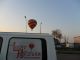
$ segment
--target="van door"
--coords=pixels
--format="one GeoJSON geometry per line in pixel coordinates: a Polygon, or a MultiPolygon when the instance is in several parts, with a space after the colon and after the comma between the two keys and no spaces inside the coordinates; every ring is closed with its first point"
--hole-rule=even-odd
{"type": "Polygon", "coordinates": [[[41,38],[25,38],[21,37],[23,38],[19,37],[14,37],[10,39],[9,42],[7,54],[6,58],[7,56],[6,60],[47,60],[47,53],[46,40],[41,38]]]}

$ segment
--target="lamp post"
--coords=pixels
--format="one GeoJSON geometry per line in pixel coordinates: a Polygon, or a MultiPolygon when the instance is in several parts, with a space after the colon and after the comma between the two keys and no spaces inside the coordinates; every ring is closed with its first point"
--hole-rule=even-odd
{"type": "Polygon", "coordinates": [[[42,29],[42,25],[41,27],[42,21],[40,24],[40,33],[42,33],[42,30],[41,32],[42,29]]]}
{"type": "Polygon", "coordinates": [[[25,15],[24,17],[26,22],[25,26],[26,28],[26,33],[27,31],[27,20],[25,15]]]}

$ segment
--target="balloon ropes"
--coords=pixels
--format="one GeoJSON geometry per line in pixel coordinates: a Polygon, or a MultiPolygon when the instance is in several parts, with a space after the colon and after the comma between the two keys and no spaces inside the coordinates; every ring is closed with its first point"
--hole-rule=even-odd
{"type": "Polygon", "coordinates": [[[28,25],[32,31],[36,26],[37,24],[37,21],[34,19],[29,19],[28,21],[28,25]]]}

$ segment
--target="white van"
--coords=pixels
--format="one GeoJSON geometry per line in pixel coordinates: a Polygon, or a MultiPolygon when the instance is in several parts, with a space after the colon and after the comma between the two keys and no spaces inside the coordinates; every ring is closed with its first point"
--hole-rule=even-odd
{"type": "Polygon", "coordinates": [[[0,32],[0,60],[56,60],[56,55],[54,42],[52,36],[51,36],[48,34],[44,34],[32,33],[28,33],[14,32],[0,32]]]}

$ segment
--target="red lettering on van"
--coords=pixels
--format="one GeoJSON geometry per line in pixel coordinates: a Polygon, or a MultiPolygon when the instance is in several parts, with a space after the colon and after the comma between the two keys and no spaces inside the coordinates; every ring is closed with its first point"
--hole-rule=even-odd
{"type": "Polygon", "coordinates": [[[29,44],[28,46],[30,47],[28,48],[30,51],[29,51],[26,49],[27,48],[26,45],[16,45],[16,42],[13,42],[13,51],[16,52],[16,58],[40,58],[41,57],[41,53],[40,52],[34,51],[32,50],[36,46],[32,43],[29,44]],[[29,49],[29,48],[31,48],[29,49]],[[31,50],[30,49],[31,49],[31,50]]]}

